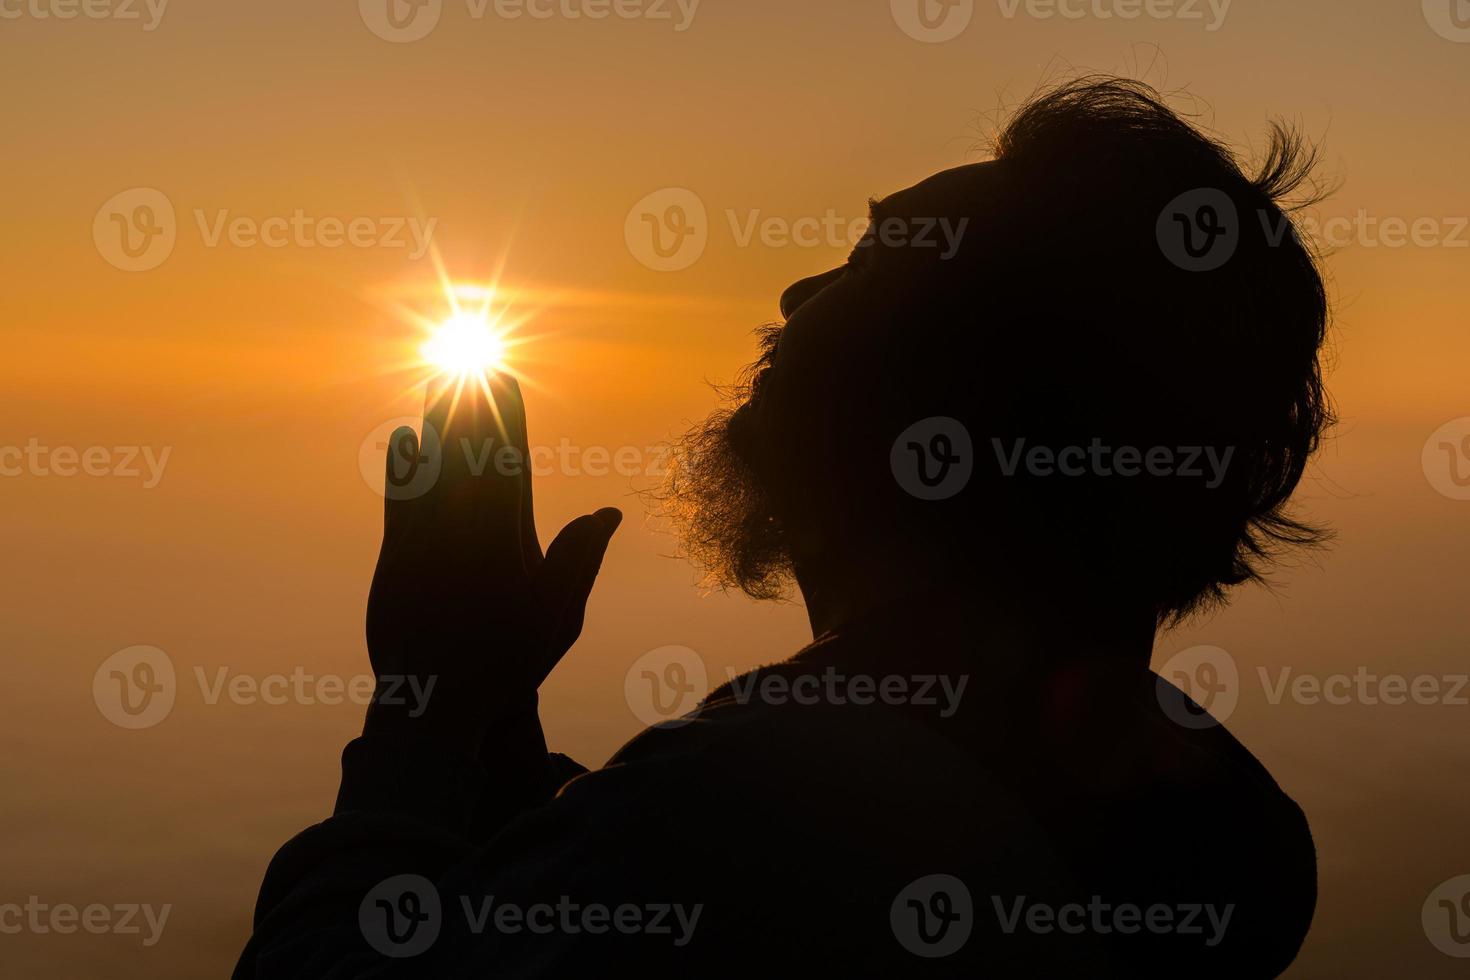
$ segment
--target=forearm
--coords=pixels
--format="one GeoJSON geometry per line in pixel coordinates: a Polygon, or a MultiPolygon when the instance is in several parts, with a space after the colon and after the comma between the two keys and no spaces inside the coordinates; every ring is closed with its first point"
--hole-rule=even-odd
{"type": "Polygon", "coordinates": [[[407,742],[365,737],[350,743],[343,754],[343,778],[334,817],[295,836],[275,855],[265,875],[255,912],[253,935],[236,968],[234,978],[352,978],[369,976],[383,965],[382,953],[371,946],[359,920],[359,911],[370,892],[392,878],[411,874],[433,882],[474,850],[470,835],[475,804],[485,784],[477,764],[407,742]]]}
{"type": "Polygon", "coordinates": [[[549,754],[539,719],[537,694],[533,691],[514,699],[484,706],[478,711],[443,712],[443,700],[411,709],[376,701],[369,709],[363,737],[347,749],[337,813],[350,808],[411,815],[483,841],[517,814],[548,800],[565,781],[583,770],[568,758],[549,754]],[[361,755],[378,761],[352,766],[348,764],[361,755]],[[457,780],[456,788],[446,789],[445,781],[457,780]],[[434,775],[448,765],[449,772],[434,775]]]}
{"type": "Polygon", "coordinates": [[[375,732],[349,743],[343,754],[343,777],[334,817],[294,837],[276,855],[266,873],[255,912],[254,933],[236,969],[234,980],[261,978],[296,980],[369,977],[384,967],[383,953],[370,945],[358,916],[368,894],[391,879],[410,874],[435,883],[516,815],[549,799],[560,785],[584,770],[562,755],[547,756],[541,742],[542,765],[536,769],[550,775],[543,792],[534,791],[531,781],[497,780],[481,764],[404,734],[375,732]]]}

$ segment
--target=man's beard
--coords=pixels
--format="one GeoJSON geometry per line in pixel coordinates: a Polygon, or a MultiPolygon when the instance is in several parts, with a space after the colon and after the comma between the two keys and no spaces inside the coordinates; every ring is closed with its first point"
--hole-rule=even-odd
{"type": "Polygon", "coordinates": [[[786,535],[768,488],[754,464],[761,452],[753,433],[754,409],[773,361],[781,327],[772,325],[760,331],[761,357],[743,372],[740,382],[723,393],[731,407],[720,409],[690,430],[674,445],[668,477],[658,498],[683,543],[684,555],[707,573],[707,584],[723,588],[734,587],[757,599],[780,598],[785,592],[793,571],[786,535]]]}

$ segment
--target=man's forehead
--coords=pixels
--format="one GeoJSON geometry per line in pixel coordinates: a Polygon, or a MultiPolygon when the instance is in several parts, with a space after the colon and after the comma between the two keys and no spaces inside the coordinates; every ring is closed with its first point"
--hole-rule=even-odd
{"type": "Polygon", "coordinates": [[[873,211],[874,218],[927,216],[938,217],[954,214],[971,214],[991,194],[999,178],[999,161],[986,161],[941,171],[913,185],[874,202],[873,211]]]}

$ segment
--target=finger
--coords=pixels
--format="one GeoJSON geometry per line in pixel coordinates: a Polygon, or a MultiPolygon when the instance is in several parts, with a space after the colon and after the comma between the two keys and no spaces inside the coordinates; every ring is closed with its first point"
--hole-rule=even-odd
{"type": "Polygon", "coordinates": [[[515,457],[520,462],[520,529],[523,551],[528,569],[535,569],[543,557],[535,522],[533,495],[533,470],[529,439],[528,415],[518,381],[513,377],[505,374],[504,381],[508,410],[505,414],[509,445],[513,448],[515,457]]]}
{"type": "Polygon", "coordinates": [[[394,431],[388,441],[385,455],[384,510],[384,539],[395,537],[401,533],[407,519],[407,513],[420,488],[434,475],[424,468],[435,462],[422,457],[418,436],[411,427],[401,426],[394,431]]]}
{"type": "Polygon", "coordinates": [[[526,412],[519,385],[513,377],[504,372],[494,372],[480,379],[481,404],[487,409],[485,420],[495,439],[496,455],[490,476],[491,484],[483,488],[480,498],[481,504],[492,516],[496,530],[517,549],[527,571],[534,570],[541,557],[534,525],[533,507],[530,495],[531,481],[526,412]]]}
{"type": "Polygon", "coordinates": [[[463,444],[465,440],[473,441],[478,422],[474,394],[474,383],[463,377],[444,376],[430,382],[426,394],[424,420],[425,430],[432,428],[437,435],[443,450],[443,485],[460,482],[469,469],[474,449],[463,444]]]}
{"type": "Polygon", "coordinates": [[[518,393],[508,392],[502,382],[474,374],[430,387],[424,423],[443,433],[443,472],[436,495],[436,510],[475,549],[513,549],[520,552],[521,462],[509,449],[509,431],[520,414],[518,393]]]}
{"type": "Polygon", "coordinates": [[[544,663],[540,681],[579,637],[584,622],[585,608],[611,539],[623,519],[622,512],[614,508],[605,508],[593,514],[580,517],[566,526],[548,547],[538,580],[544,599],[554,618],[553,639],[549,662],[544,663]]]}

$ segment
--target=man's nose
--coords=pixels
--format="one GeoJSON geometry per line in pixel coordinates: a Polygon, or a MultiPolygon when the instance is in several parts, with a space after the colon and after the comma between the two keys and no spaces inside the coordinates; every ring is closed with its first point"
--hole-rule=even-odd
{"type": "Polygon", "coordinates": [[[797,309],[819,293],[843,274],[843,269],[839,267],[828,272],[800,280],[786,289],[780,299],[780,309],[783,317],[789,319],[797,309]]]}

